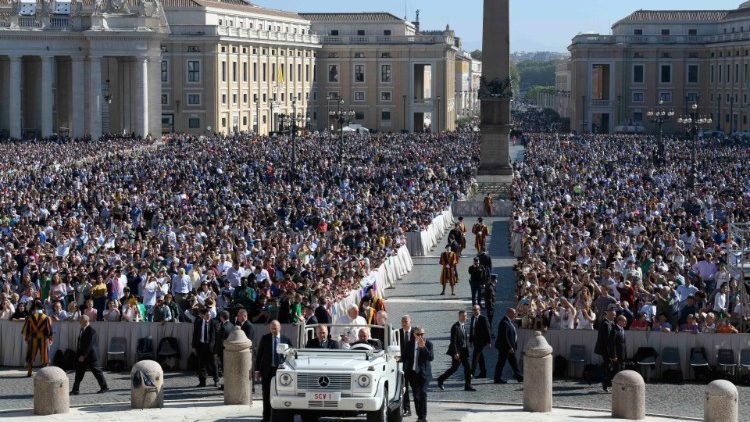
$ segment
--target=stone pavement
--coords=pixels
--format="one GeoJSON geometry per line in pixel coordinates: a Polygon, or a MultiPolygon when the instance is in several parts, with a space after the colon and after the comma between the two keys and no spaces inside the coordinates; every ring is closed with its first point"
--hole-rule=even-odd
{"type": "MultiPolygon", "coordinates": [[[[250,406],[224,406],[222,401],[189,402],[166,402],[164,409],[131,410],[129,405],[117,404],[89,406],[74,408],[67,414],[44,416],[34,416],[28,411],[0,413],[0,419],[9,422],[50,422],[54,421],[71,422],[106,421],[111,422],[154,420],[174,421],[178,420],[191,421],[219,421],[223,422],[238,421],[259,421],[262,410],[262,402],[256,401],[250,406]]],[[[495,422],[499,419],[522,422],[562,422],[587,420],[593,422],[614,422],[622,420],[611,418],[608,412],[601,412],[586,410],[555,409],[549,414],[529,413],[523,412],[520,406],[486,405],[477,405],[461,403],[432,403],[427,411],[429,420],[438,420],[442,422],[495,422]]],[[[673,419],[648,417],[645,422],[666,422],[673,419]]]]}

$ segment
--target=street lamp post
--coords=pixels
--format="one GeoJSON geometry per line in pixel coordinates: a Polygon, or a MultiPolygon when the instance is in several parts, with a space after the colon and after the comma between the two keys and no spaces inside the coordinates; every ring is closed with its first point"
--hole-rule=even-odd
{"type": "Polygon", "coordinates": [[[663,125],[673,117],[675,113],[672,109],[668,109],[663,106],[664,102],[660,100],[657,107],[648,111],[647,116],[652,123],[656,123],[659,129],[657,165],[661,166],[666,163],[666,153],[663,138],[663,125]]]}
{"type": "Polygon", "coordinates": [[[697,175],[696,174],[696,150],[698,139],[698,135],[701,128],[711,125],[713,122],[712,118],[699,116],[698,111],[698,106],[697,102],[692,104],[690,113],[688,115],[678,118],[677,122],[685,127],[686,131],[692,136],[693,145],[692,146],[692,155],[691,159],[692,163],[692,168],[691,172],[688,176],[687,183],[688,187],[694,188],[697,175]]]}
{"type": "Polygon", "coordinates": [[[335,120],[339,123],[340,136],[339,151],[339,164],[341,164],[343,160],[343,127],[344,123],[350,123],[356,113],[352,110],[348,110],[342,109],[345,103],[343,98],[340,98],[336,103],[336,110],[329,111],[329,116],[335,120]]]}

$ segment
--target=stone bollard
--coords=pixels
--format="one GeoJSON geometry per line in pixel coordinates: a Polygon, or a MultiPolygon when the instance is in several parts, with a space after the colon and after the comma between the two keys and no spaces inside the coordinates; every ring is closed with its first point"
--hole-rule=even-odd
{"type": "Polygon", "coordinates": [[[252,342],[247,337],[240,327],[235,326],[228,337],[224,342],[224,350],[223,354],[224,358],[223,366],[224,382],[224,405],[252,404],[252,400],[250,379],[252,366],[252,342]]]}
{"type": "Polygon", "coordinates": [[[704,408],[704,422],[738,422],[739,411],[738,404],[738,391],[736,387],[732,382],[725,380],[717,380],[710,383],[707,387],[704,408]]]}
{"type": "Polygon", "coordinates": [[[630,370],[625,370],[616,374],[612,381],[612,417],[630,420],[640,420],[645,419],[645,383],[642,377],[638,372],[630,370]]]}
{"type": "Polygon", "coordinates": [[[130,375],[131,383],[131,409],[163,408],[164,399],[164,377],[162,368],[159,363],[152,360],[143,360],[138,362],[132,367],[130,375]]]}
{"type": "Polygon", "coordinates": [[[48,366],[39,370],[34,377],[34,396],[33,398],[35,415],[47,415],[69,413],[69,381],[66,372],[60,368],[55,366],[48,366]]]}
{"type": "Polygon", "coordinates": [[[541,332],[536,331],[534,336],[527,344],[524,354],[524,363],[523,372],[524,376],[523,389],[523,407],[525,411],[532,412],[551,412],[552,408],[553,350],[541,332]]]}

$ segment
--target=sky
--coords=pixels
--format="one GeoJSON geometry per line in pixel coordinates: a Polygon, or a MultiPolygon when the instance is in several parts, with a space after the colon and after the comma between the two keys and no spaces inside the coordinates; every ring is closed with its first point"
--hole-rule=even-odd
{"type": "MultiPolygon", "coordinates": [[[[566,52],[571,39],[578,33],[585,32],[610,33],[612,23],[639,9],[736,9],[743,0],[626,0],[511,0],[511,51],[545,51],[566,52]]],[[[444,29],[447,23],[463,41],[463,48],[468,51],[481,48],[483,0],[461,0],[457,1],[441,0],[250,0],[260,6],[298,12],[342,12],[387,11],[404,18],[406,8],[408,19],[414,21],[416,9],[420,10],[421,29],[444,29]]]]}

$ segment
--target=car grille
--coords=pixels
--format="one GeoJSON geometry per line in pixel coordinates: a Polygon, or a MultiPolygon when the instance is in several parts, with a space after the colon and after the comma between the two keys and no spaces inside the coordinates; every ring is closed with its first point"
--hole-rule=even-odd
{"type": "Polygon", "coordinates": [[[311,408],[337,408],[338,406],[338,402],[334,401],[309,401],[308,403],[308,407],[311,408]]]}
{"type": "Polygon", "coordinates": [[[297,379],[297,390],[314,391],[347,391],[351,389],[351,375],[347,374],[298,374],[297,379]],[[320,379],[325,376],[328,380],[328,386],[320,386],[320,379]]]}

